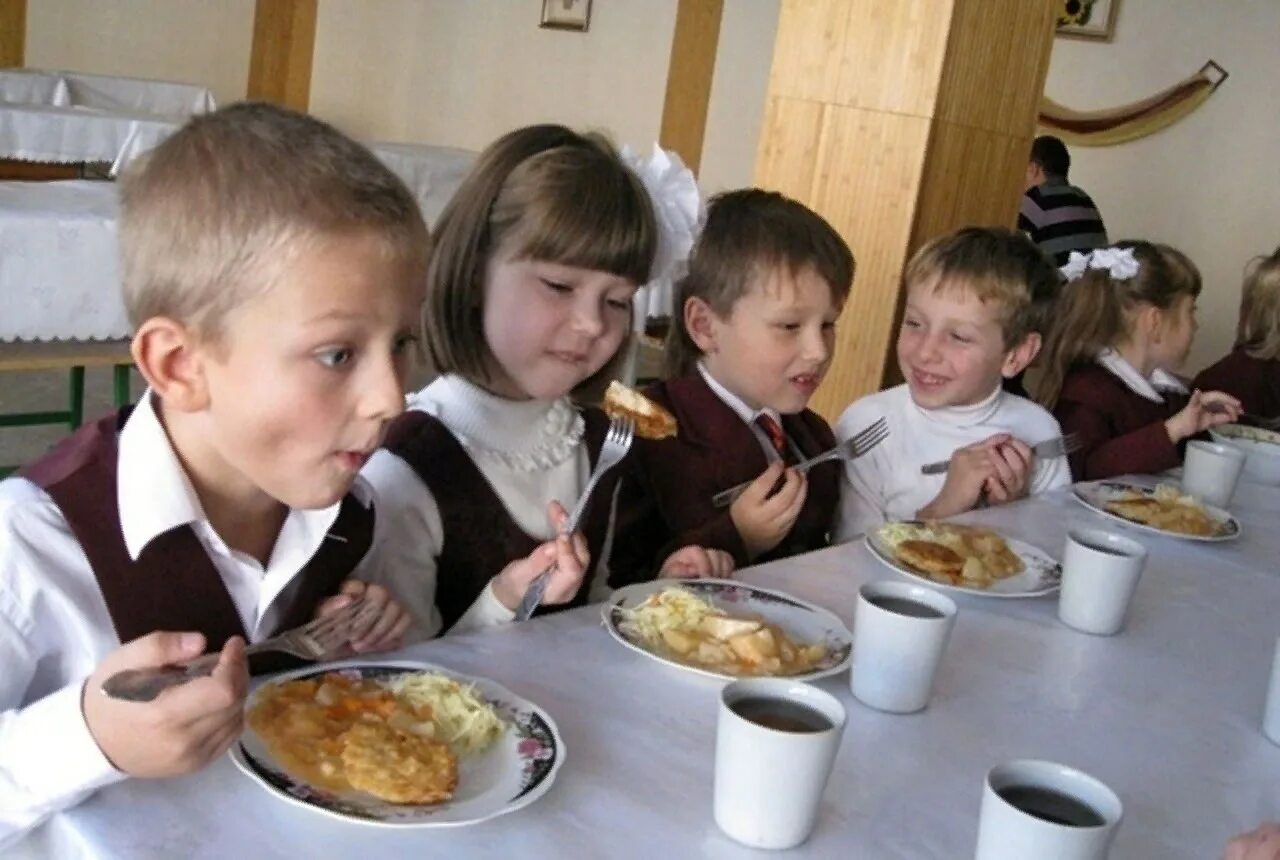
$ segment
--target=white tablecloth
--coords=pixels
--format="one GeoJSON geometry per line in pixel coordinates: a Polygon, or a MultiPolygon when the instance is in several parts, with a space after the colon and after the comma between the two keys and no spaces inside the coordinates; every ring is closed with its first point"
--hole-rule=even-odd
{"type": "Polygon", "coordinates": [[[0,158],[46,163],[108,162],[115,173],[139,154],[152,148],[179,127],[184,120],[139,113],[113,112],[86,108],[0,103],[0,158]]]}
{"type": "Polygon", "coordinates": [[[468,172],[477,154],[468,150],[423,144],[375,142],[367,144],[376,156],[403,180],[415,196],[429,225],[434,226],[442,210],[468,172]]]}
{"type": "Polygon", "coordinates": [[[183,83],[71,72],[33,69],[0,69],[0,101],[68,107],[82,107],[106,111],[120,111],[184,119],[190,116],[215,110],[216,102],[210,90],[201,86],[183,83]]]}
{"type": "MultiPolygon", "coordinates": [[[[983,776],[993,764],[1017,757],[1044,757],[1084,768],[1116,788],[1126,808],[1112,856],[1118,860],[1214,859],[1230,835],[1280,814],[1280,749],[1260,735],[1260,714],[1278,627],[1280,538],[1275,527],[1280,491],[1249,485],[1237,501],[1270,512],[1270,528],[1248,524],[1240,541],[1213,546],[1142,536],[1151,553],[1126,631],[1114,638],[1091,637],[1060,625],[1052,598],[1006,600],[960,597],[961,612],[928,711],[907,717],[877,713],[851,699],[845,676],[820,682],[847,705],[849,720],[815,835],[789,856],[917,860],[972,857],[983,776]]],[[[359,826],[286,805],[240,774],[225,757],[198,775],[161,782],[134,781],[112,787],[47,823],[18,850],[18,856],[128,858],[498,857],[757,857],[719,833],[710,815],[717,684],[661,665],[615,644],[599,624],[598,608],[591,607],[526,624],[427,643],[402,653],[494,679],[547,708],[567,742],[566,763],[548,795],[520,812],[465,829],[424,831],[359,826]]],[[[893,575],[856,543],[741,572],[742,579],[783,589],[849,617],[858,584],[893,575]]],[[[1060,493],[970,515],[1058,555],[1067,527],[1107,523],[1060,493]]]]}
{"type": "Polygon", "coordinates": [[[118,192],[115,183],[76,180],[55,182],[0,182],[0,289],[4,310],[0,315],[0,340],[113,339],[127,337],[131,332],[121,297],[116,230],[118,218],[118,192]]]}

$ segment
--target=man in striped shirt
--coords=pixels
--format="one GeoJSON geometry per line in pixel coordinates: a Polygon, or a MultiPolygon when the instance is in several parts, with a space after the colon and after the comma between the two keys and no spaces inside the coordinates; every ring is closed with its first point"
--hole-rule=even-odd
{"type": "Polygon", "coordinates": [[[1107,245],[1108,241],[1102,218],[1091,198],[1081,189],[1070,184],[1067,179],[1070,163],[1069,153],[1060,138],[1045,135],[1034,140],[1026,173],[1027,187],[1021,202],[1018,225],[1058,266],[1065,265],[1071,251],[1086,251],[1107,245]]]}

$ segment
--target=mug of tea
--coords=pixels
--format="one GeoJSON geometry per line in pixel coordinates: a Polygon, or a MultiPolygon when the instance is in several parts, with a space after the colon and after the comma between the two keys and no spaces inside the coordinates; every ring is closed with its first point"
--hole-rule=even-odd
{"type": "Polygon", "coordinates": [[[1060,621],[1082,632],[1098,635],[1113,635],[1121,630],[1147,559],[1147,551],[1143,545],[1125,536],[1097,529],[1074,529],[1069,532],[1065,543],[1058,611],[1060,621]]]}
{"type": "Polygon", "coordinates": [[[1246,461],[1246,453],[1232,446],[1197,440],[1193,440],[1187,443],[1183,467],[1182,490],[1207,504],[1224,508],[1230,503],[1246,461]]]}
{"type": "Polygon", "coordinates": [[[955,621],[957,606],[950,598],[930,588],[900,582],[882,581],[864,584],[859,591],[853,625],[854,642],[850,683],[854,697],[872,708],[893,713],[909,713],[924,709],[930,697],[935,675],[955,621]]]}
{"type": "Polygon", "coordinates": [[[987,775],[982,798],[975,860],[1025,860],[1029,858],[1053,858],[1057,860],[1104,860],[1124,812],[1120,799],[1108,786],[1090,775],[1065,765],[1040,760],[1019,760],[996,766],[987,775]]]}
{"type": "Polygon", "coordinates": [[[714,817],[719,828],[736,841],[755,848],[778,849],[792,848],[806,840],[814,828],[820,803],[839,746],[845,722],[845,709],[835,697],[811,685],[784,679],[748,679],[727,684],[721,693],[717,730],[714,785],[714,817]]]}

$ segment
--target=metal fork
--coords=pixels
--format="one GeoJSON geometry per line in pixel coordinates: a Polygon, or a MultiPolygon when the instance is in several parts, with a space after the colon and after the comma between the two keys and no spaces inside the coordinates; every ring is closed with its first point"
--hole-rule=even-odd
{"type": "MultiPolygon", "coordinates": [[[[1083,444],[1078,434],[1072,433],[1035,444],[1031,449],[1035,458],[1050,459],[1066,456],[1079,450],[1083,444]]],[[[921,469],[922,475],[936,475],[945,473],[950,465],[951,460],[945,460],[924,465],[921,469]]]]}
{"type": "MultiPolygon", "coordinates": [[[[303,659],[318,661],[332,656],[363,632],[365,627],[376,619],[381,609],[378,604],[366,603],[364,598],[356,598],[350,605],[280,635],[246,646],[246,656],[267,651],[284,652],[303,659]]],[[[137,702],[150,702],[166,689],[212,673],[220,657],[220,653],[211,653],[183,664],[143,669],[131,669],[114,674],[103,683],[101,690],[112,698],[137,702]]]]}
{"type": "MultiPolygon", "coordinates": [[[[827,451],[791,467],[803,474],[816,465],[833,460],[849,461],[864,455],[889,436],[886,420],[881,418],[858,433],[827,451]]],[[[745,491],[752,481],[747,481],[716,494],[712,500],[715,507],[723,507],[729,505],[745,491]]]]}
{"type": "MultiPolygon", "coordinates": [[[[603,474],[623,459],[632,444],[635,428],[633,420],[624,416],[612,419],[595,466],[583,491],[569,516],[562,533],[571,535],[577,530],[592,492],[603,474]]],[[[515,614],[515,621],[527,621],[541,603],[551,572],[555,569],[553,565],[542,572],[530,583],[515,614]]]]}

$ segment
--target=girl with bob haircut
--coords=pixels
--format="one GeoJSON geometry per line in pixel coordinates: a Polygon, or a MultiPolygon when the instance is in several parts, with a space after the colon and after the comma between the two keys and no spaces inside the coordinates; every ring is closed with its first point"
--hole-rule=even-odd
{"type": "Polygon", "coordinates": [[[1244,411],[1252,415],[1272,418],[1280,416],[1280,247],[1270,255],[1256,257],[1246,266],[1236,343],[1233,351],[1196,377],[1197,387],[1223,390],[1238,398],[1244,411]]]}
{"type": "MultiPolygon", "coordinates": [[[[565,508],[583,492],[609,423],[601,411],[580,405],[594,400],[626,355],[634,293],[649,279],[659,240],[653,204],[642,182],[605,138],[555,125],[535,125],[509,132],[485,150],[442,214],[428,274],[423,326],[430,358],[440,377],[408,398],[407,412],[391,426],[386,447],[365,468],[379,500],[381,574],[388,585],[395,582],[420,636],[509,622],[532,579],[554,565],[543,603],[575,606],[587,602],[593,582],[606,581],[590,564],[601,555],[611,528],[616,468],[595,487],[578,533],[564,535],[565,508]]],[[[663,571],[683,575],[710,574],[727,564],[719,555],[692,546],[670,556],[663,571]]]]}
{"type": "Polygon", "coordinates": [[[1185,254],[1166,245],[1131,240],[1084,254],[1074,252],[1062,271],[1066,280],[1046,342],[1044,372],[1037,388],[1038,401],[1052,408],[1065,433],[1078,434],[1084,445],[1071,459],[1072,471],[1078,480],[1105,478],[1124,473],[1156,473],[1180,464],[1182,443],[1210,427],[1237,420],[1241,405],[1235,397],[1220,391],[1191,391],[1173,374],[1186,360],[1196,328],[1195,301],[1201,290],[1200,272],[1185,254]]]}

